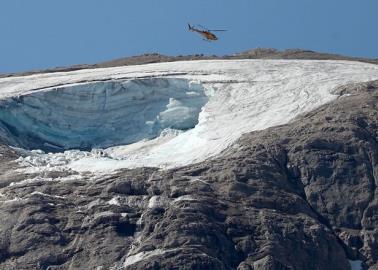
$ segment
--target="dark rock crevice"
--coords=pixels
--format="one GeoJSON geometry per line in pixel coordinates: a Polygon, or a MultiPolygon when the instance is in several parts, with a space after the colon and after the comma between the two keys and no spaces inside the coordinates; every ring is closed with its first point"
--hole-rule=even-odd
{"type": "MultiPolygon", "coordinates": [[[[369,229],[371,230],[375,228],[373,227],[367,227],[363,226],[363,222],[366,218],[366,215],[369,208],[372,203],[376,200],[377,186],[378,181],[377,183],[378,176],[376,175],[376,171],[373,166],[373,160],[371,156],[371,154],[367,154],[367,159],[369,162],[368,161],[369,170],[371,174],[370,188],[371,192],[366,206],[363,211],[361,221],[361,227],[365,227],[365,229],[369,229]]],[[[378,149],[378,142],[375,147],[378,149]]]]}

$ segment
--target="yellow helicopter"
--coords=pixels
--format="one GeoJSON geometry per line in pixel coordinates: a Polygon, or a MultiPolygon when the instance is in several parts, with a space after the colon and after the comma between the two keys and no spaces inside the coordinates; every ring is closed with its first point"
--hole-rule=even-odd
{"type": "Polygon", "coordinates": [[[225,30],[208,30],[201,26],[201,28],[203,28],[203,30],[196,28],[192,26],[188,23],[188,27],[189,31],[192,31],[201,34],[203,36],[205,41],[214,41],[218,40],[218,37],[213,33],[211,32],[222,31],[227,31],[225,30]]]}

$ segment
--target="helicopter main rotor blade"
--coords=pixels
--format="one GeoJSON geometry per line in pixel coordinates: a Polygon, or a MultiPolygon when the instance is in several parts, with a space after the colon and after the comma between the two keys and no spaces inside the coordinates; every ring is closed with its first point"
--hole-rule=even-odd
{"type": "Polygon", "coordinates": [[[211,31],[209,30],[205,27],[201,25],[197,24],[196,26],[198,30],[203,31],[211,31]]]}
{"type": "Polygon", "coordinates": [[[226,30],[207,30],[210,31],[214,32],[217,31],[228,31],[226,30]]]}

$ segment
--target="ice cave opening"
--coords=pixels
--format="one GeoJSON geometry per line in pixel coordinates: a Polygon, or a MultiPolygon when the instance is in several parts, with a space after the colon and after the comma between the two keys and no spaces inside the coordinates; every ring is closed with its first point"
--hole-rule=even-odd
{"type": "Polygon", "coordinates": [[[37,91],[17,97],[0,100],[0,140],[10,145],[31,150],[36,149],[52,152],[59,152],[71,149],[89,150],[93,148],[104,148],[113,146],[130,144],[136,142],[157,137],[166,129],[187,130],[195,127],[202,107],[209,101],[204,88],[200,83],[178,78],[144,78],[138,79],[99,81],[54,87],[37,91]]]}

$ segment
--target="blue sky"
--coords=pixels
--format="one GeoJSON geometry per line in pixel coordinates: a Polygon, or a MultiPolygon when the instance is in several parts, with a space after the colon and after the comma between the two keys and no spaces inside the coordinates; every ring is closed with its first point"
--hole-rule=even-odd
{"type": "Polygon", "coordinates": [[[355,56],[378,58],[378,0],[193,0],[188,1],[172,0],[66,0],[62,1],[42,0],[1,0],[0,5],[0,72],[13,72],[85,63],[94,63],[122,57],[154,52],[168,55],[203,54],[215,54],[219,55],[230,54],[258,47],[265,47],[281,49],[298,48],[355,56]],[[187,31],[187,22],[203,25],[210,29],[225,29],[229,31],[218,33],[220,40],[212,43],[203,41],[200,36],[187,31]]]}

